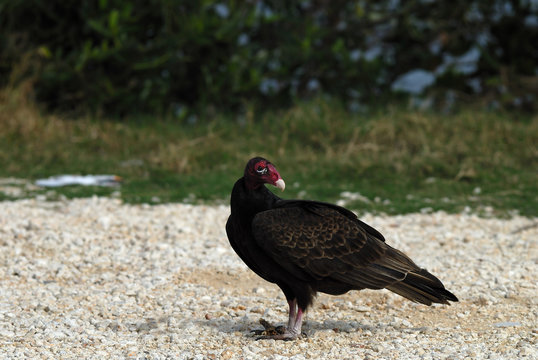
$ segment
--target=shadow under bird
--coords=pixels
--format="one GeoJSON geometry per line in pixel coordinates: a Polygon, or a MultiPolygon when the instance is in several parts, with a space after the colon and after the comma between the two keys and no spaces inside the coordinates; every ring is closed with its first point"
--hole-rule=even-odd
{"type": "Polygon", "coordinates": [[[413,301],[427,305],[434,303],[449,304],[449,301],[458,301],[455,295],[445,289],[440,280],[426,270],[418,266],[405,254],[387,244],[382,234],[357,218],[353,212],[333,204],[315,201],[281,199],[266,188],[264,184],[271,184],[284,191],[285,183],[273,164],[264,158],[256,157],[248,161],[243,176],[234,185],[231,196],[231,213],[226,225],[226,230],[231,246],[248,267],[265,280],[278,285],[283,292],[289,305],[289,320],[286,328],[279,332],[263,335],[262,339],[294,340],[300,336],[303,316],[317,292],[339,295],[351,290],[372,289],[387,289],[413,301]]]}

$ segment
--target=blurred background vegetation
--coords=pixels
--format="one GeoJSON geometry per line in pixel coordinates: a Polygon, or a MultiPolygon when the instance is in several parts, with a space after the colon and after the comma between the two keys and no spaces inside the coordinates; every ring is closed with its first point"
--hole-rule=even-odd
{"type": "MultiPolygon", "coordinates": [[[[134,202],[189,201],[225,202],[248,157],[262,154],[275,162],[288,183],[286,196],[344,202],[355,209],[393,213],[425,210],[500,209],[504,214],[515,208],[525,215],[538,215],[538,115],[538,0],[454,0],[311,1],[121,0],[65,1],[51,0],[0,0],[0,177],[35,178],[64,173],[114,173],[125,178],[119,197],[134,202]]],[[[70,188],[58,191],[68,196],[117,194],[118,189],[70,188]]],[[[27,193],[41,192],[54,199],[59,193],[28,189],[27,193]]]]}
{"type": "Polygon", "coordinates": [[[357,1],[345,0],[262,1],[188,0],[129,0],[68,1],[50,0],[3,0],[0,6],[0,85],[17,84],[26,79],[32,79],[35,99],[49,109],[67,111],[90,111],[108,115],[149,114],[172,114],[180,118],[205,111],[211,114],[218,111],[248,111],[249,106],[288,106],[298,99],[310,98],[321,93],[335,96],[343,100],[350,111],[361,111],[365,106],[402,92],[417,96],[427,90],[428,96],[415,99],[422,107],[434,102],[448,108],[456,101],[484,101],[486,106],[535,110],[538,87],[538,2],[534,0],[408,0],[357,1]]]}

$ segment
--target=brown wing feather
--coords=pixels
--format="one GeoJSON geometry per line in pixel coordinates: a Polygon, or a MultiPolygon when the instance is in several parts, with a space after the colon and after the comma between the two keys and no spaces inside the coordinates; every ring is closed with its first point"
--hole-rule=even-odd
{"type": "Polygon", "coordinates": [[[301,273],[315,279],[319,279],[341,273],[348,273],[359,268],[365,268],[370,264],[382,258],[387,248],[384,242],[370,235],[355,221],[330,208],[320,207],[312,211],[298,207],[278,208],[260,213],[253,219],[252,227],[254,236],[258,244],[280,264],[293,273],[301,273]]]}
{"type": "Polygon", "coordinates": [[[343,214],[334,208],[319,206],[312,208],[312,202],[306,207],[301,207],[297,201],[297,206],[279,208],[259,213],[253,220],[252,227],[255,240],[275,261],[295,277],[311,282],[316,288],[324,289],[329,283],[336,294],[340,289],[346,289],[345,284],[354,289],[368,288],[373,289],[387,288],[411,300],[430,305],[433,302],[448,303],[447,300],[457,301],[456,297],[445,289],[437,278],[418,266],[402,252],[386,244],[384,240],[374,236],[371,230],[365,230],[361,222],[343,214]]]}

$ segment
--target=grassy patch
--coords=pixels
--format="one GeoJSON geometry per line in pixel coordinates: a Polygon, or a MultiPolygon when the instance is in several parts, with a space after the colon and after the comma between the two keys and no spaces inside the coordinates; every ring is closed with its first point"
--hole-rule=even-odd
{"type": "Polygon", "coordinates": [[[22,102],[16,92],[3,91],[0,99],[0,176],[34,179],[59,174],[97,174],[112,173],[124,177],[124,182],[120,189],[67,187],[55,190],[31,190],[26,195],[41,192],[52,198],[57,193],[69,197],[87,196],[92,194],[121,196],[126,202],[227,202],[234,181],[241,176],[246,160],[255,155],[265,156],[275,164],[288,184],[284,197],[298,197],[341,202],[356,210],[395,213],[436,210],[461,211],[466,208],[504,214],[513,209],[530,216],[538,215],[538,187],[537,183],[538,155],[538,117],[466,109],[450,115],[412,111],[391,107],[366,115],[350,115],[337,103],[319,100],[296,105],[291,109],[260,114],[250,111],[240,117],[223,115],[210,119],[200,119],[193,125],[167,119],[142,118],[120,121],[86,118],[73,119],[42,114],[31,104],[22,102]]]}

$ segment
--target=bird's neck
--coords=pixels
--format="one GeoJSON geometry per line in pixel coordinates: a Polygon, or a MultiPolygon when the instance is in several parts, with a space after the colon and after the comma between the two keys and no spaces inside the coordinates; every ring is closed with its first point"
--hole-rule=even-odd
{"type": "Polygon", "coordinates": [[[249,191],[248,190],[252,191],[257,190],[263,188],[265,188],[265,186],[261,183],[253,181],[251,178],[247,177],[242,177],[245,189],[245,190],[249,191]]]}
{"type": "Polygon", "coordinates": [[[232,215],[236,214],[244,217],[253,218],[257,213],[271,209],[278,198],[263,185],[253,188],[247,185],[245,178],[241,178],[236,182],[232,191],[231,202],[231,209],[232,215]]]}

